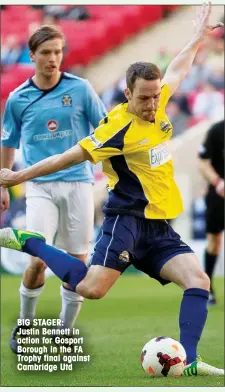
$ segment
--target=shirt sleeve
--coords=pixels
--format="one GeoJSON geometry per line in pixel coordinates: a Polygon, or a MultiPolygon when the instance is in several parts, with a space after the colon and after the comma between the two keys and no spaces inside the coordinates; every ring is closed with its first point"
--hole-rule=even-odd
{"type": "Polygon", "coordinates": [[[89,121],[92,125],[94,129],[98,127],[100,120],[102,120],[106,115],[106,110],[102,102],[97,94],[91,85],[87,80],[86,82],[86,89],[87,87],[86,94],[86,111],[88,118],[89,121]]]}
{"type": "Polygon", "coordinates": [[[125,124],[116,131],[112,125],[107,123],[107,116],[104,121],[103,119],[101,125],[96,129],[94,133],[80,141],[77,143],[80,145],[91,155],[93,163],[97,163],[105,160],[115,156],[123,155],[124,141],[125,136],[130,126],[131,122],[125,124]]]}
{"type": "Polygon", "coordinates": [[[12,148],[19,148],[21,135],[21,122],[16,113],[15,108],[15,104],[10,97],[7,101],[5,110],[3,118],[3,127],[2,134],[1,138],[2,146],[12,148]]]}
{"type": "Polygon", "coordinates": [[[213,151],[215,147],[215,142],[214,138],[215,132],[215,126],[212,126],[207,133],[205,139],[201,145],[200,145],[198,153],[199,158],[204,159],[211,159],[213,155],[213,151]]]}
{"type": "Polygon", "coordinates": [[[161,87],[160,104],[160,108],[164,110],[169,100],[170,96],[170,90],[168,84],[163,84],[161,87]]]}

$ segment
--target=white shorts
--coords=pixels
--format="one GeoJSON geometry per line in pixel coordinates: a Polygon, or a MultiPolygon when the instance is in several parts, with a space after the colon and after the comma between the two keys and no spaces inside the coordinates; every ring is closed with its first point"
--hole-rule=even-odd
{"type": "Polygon", "coordinates": [[[47,243],[51,245],[54,243],[56,247],[63,249],[70,253],[77,254],[86,254],[88,252],[92,238],[94,221],[94,208],[93,185],[89,183],[79,182],[62,182],[61,181],[44,183],[28,182],[26,185],[26,225],[28,230],[37,231],[41,232],[45,235],[47,243]]]}

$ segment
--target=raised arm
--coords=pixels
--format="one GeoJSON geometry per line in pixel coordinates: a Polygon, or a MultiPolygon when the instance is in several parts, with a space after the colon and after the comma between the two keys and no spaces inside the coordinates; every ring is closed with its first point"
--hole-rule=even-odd
{"type": "Polygon", "coordinates": [[[223,27],[223,23],[218,23],[214,25],[209,25],[209,20],[211,12],[212,7],[211,3],[207,4],[203,4],[200,8],[197,14],[196,18],[193,22],[195,27],[195,32],[192,37],[190,41],[178,55],[172,61],[169,65],[166,72],[162,82],[169,85],[170,91],[170,96],[174,94],[182,80],[184,79],[190,70],[196,54],[200,45],[205,37],[213,30],[219,27],[223,27]]]}
{"type": "Polygon", "coordinates": [[[73,147],[67,151],[61,154],[54,155],[39,162],[23,170],[16,172],[14,172],[8,169],[2,169],[0,172],[0,186],[6,187],[6,188],[11,186],[16,185],[37,177],[43,176],[60,171],[83,162],[87,160],[91,160],[91,157],[87,151],[77,144],[73,147]]]}

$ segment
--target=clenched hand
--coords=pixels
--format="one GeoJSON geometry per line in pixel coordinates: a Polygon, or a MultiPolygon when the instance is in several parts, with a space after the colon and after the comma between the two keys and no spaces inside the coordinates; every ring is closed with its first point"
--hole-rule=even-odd
{"type": "Polygon", "coordinates": [[[18,181],[17,172],[15,172],[9,169],[5,168],[1,170],[0,171],[0,186],[7,188],[18,184],[19,183],[18,181]]]}

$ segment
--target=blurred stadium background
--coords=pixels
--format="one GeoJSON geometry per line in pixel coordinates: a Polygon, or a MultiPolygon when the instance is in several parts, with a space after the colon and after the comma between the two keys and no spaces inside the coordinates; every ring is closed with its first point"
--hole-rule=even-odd
{"type": "MultiPolygon", "coordinates": [[[[65,34],[67,42],[62,70],[88,79],[101,97],[108,110],[124,100],[123,90],[125,86],[124,73],[129,64],[136,61],[150,61],[157,64],[163,74],[172,58],[181,50],[191,35],[191,23],[196,11],[194,6],[156,5],[122,5],[118,6],[108,5],[3,5],[1,9],[1,113],[3,114],[6,100],[10,92],[34,74],[33,65],[30,61],[27,40],[30,34],[41,24],[58,24],[65,34]]],[[[224,29],[219,29],[209,37],[199,51],[191,71],[169,102],[167,108],[167,113],[174,126],[174,135],[172,141],[172,147],[174,155],[176,177],[184,199],[185,212],[171,224],[192,246],[198,255],[201,264],[205,245],[205,213],[204,194],[206,190],[206,184],[198,173],[197,164],[197,150],[211,123],[218,121],[224,116],[224,29]]],[[[8,285],[13,288],[9,300],[12,307],[12,315],[7,312],[9,304],[4,299],[2,311],[4,322],[3,332],[7,342],[12,323],[18,315],[19,299],[18,290],[22,272],[28,260],[27,255],[4,249],[1,256],[2,262],[2,270],[7,273],[3,277],[2,294],[6,292],[8,285]]],[[[5,213],[1,214],[0,226],[15,226],[19,228],[25,227],[25,185],[10,188],[11,208],[5,213]]],[[[145,291],[141,289],[143,283],[147,287],[146,279],[139,273],[131,276],[127,273],[104,301],[106,307],[110,299],[119,303],[123,297],[123,283],[128,293],[132,295],[133,283],[137,288],[139,301],[146,300],[145,291]]],[[[95,201],[96,208],[94,240],[102,221],[101,208],[106,197],[105,179],[98,164],[96,168],[95,201]]],[[[56,298],[55,313],[51,317],[56,317],[59,311],[60,299],[57,280],[51,278],[50,287],[54,287],[54,295],[48,289],[44,295],[45,303],[53,310],[51,301],[56,298]]],[[[222,251],[216,271],[221,304],[223,300],[224,259],[222,251]]],[[[3,385],[52,385],[43,383],[27,384],[21,377],[19,381],[5,381],[10,373],[11,356],[4,372],[5,380],[3,385]]],[[[86,309],[82,311],[79,320],[88,330],[89,324],[89,313],[93,314],[93,305],[87,305],[86,309]]],[[[225,9],[221,6],[213,6],[212,22],[223,21],[225,9]]],[[[217,335],[222,347],[223,329],[220,325],[217,333],[211,318],[209,337],[211,333],[217,335]]],[[[163,294],[162,289],[154,283],[147,284],[159,293],[161,300],[166,300],[168,293],[163,294]]],[[[152,330],[157,334],[168,333],[158,320],[152,330]],[[158,331],[159,324],[162,330],[158,331]]],[[[21,150],[17,150],[15,169],[23,167],[21,150]]],[[[222,305],[212,312],[219,322],[222,318],[223,310],[222,305]]],[[[171,298],[179,302],[180,296],[177,290],[171,289],[171,298]]],[[[40,305],[38,312],[40,317],[46,316],[44,305],[40,305]]],[[[97,380],[85,384],[82,380],[77,385],[100,385],[97,380]]],[[[174,309],[168,307],[173,324],[175,315],[174,309]]],[[[122,382],[118,384],[112,381],[110,385],[131,385],[122,382]]],[[[173,336],[179,332],[174,327],[171,332],[173,336]]],[[[51,272],[47,269],[47,275],[52,276],[51,272]]],[[[149,290],[150,300],[153,292],[149,290]]],[[[145,307],[146,321],[148,314],[145,307]]]]}

